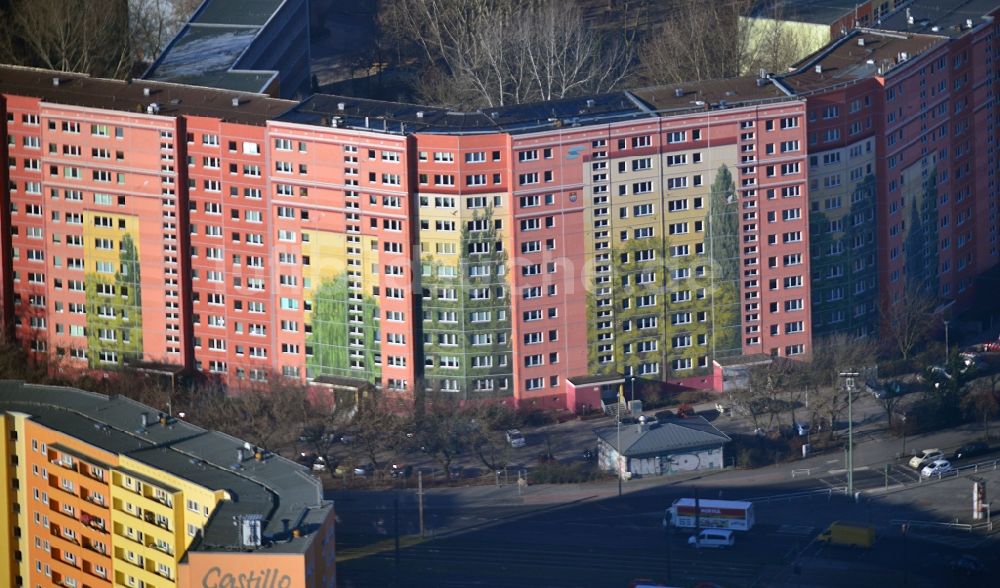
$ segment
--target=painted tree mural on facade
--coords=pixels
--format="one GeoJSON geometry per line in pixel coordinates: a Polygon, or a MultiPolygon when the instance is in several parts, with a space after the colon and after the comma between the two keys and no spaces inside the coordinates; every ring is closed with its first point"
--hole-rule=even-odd
{"type": "Polygon", "coordinates": [[[371,296],[362,294],[360,299],[352,298],[347,275],[340,274],[322,280],[314,290],[311,299],[311,331],[306,338],[307,368],[311,376],[332,375],[362,379],[373,383],[381,381],[381,368],[376,362],[380,338],[377,319],[379,310],[376,300],[371,296]]]}
{"type": "Polygon", "coordinates": [[[441,260],[428,256],[422,260],[421,285],[426,385],[433,389],[455,394],[460,400],[513,395],[511,347],[510,293],[507,278],[507,254],[493,218],[493,209],[487,208],[481,213],[477,213],[461,228],[458,265],[442,264],[441,260]]]}
{"type": "Polygon", "coordinates": [[[937,202],[938,195],[936,183],[937,169],[934,165],[924,179],[921,197],[909,203],[910,210],[906,237],[904,243],[905,257],[905,276],[907,288],[912,291],[925,293],[936,297],[938,293],[938,225],[937,202]]]}
{"type": "Polygon", "coordinates": [[[851,193],[849,207],[839,206],[828,211],[820,209],[820,202],[815,202],[809,216],[810,221],[812,309],[813,330],[817,336],[842,332],[860,336],[875,335],[877,307],[875,205],[876,181],[874,175],[869,174],[856,184],[851,193]]]}
{"type": "Polygon", "coordinates": [[[112,364],[122,365],[127,362],[141,359],[143,351],[142,334],[142,314],[140,280],[140,268],[137,248],[131,235],[127,233],[120,240],[118,267],[111,280],[96,272],[85,274],[85,287],[87,321],[88,361],[91,367],[112,364]]]}
{"type": "Polygon", "coordinates": [[[739,291],[740,250],[739,203],[733,178],[727,166],[723,164],[719,168],[710,190],[709,209],[706,217],[705,240],[705,251],[711,261],[712,347],[714,357],[728,357],[742,354],[739,291]]]}

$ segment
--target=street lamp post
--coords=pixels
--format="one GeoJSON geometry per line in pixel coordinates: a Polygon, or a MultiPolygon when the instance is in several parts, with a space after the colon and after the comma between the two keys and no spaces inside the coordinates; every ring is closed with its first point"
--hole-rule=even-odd
{"type": "Polygon", "coordinates": [[[854,494],[853,489],[853,397],[854,379],[860,375],[856,372],[841,372],[838,377],[845,378],[845,387],[848,397],[848,434],[847,457],[847,484],[848,494],[853,497],[854,494]]]}
{"type": "Polygon", "coordinates": [[[945,333],[945,348],[946,353],[945,360],[945,365],[947,365],[950,353],[949,338],[949,321],[944,321],[945,333]]]}
{"type": "Polygon", "coordinates": [[[622,497],[622,460],[621,437],[621,425],[620,410],[616,412],[618,413],[617,419],[616,465],[618,481],[618,496],[622,497]]]}

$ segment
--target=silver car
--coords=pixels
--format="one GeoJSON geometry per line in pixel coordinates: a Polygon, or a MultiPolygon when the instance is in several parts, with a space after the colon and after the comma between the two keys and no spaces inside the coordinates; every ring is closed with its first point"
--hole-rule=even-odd
{"type": "Polygon", "coordinates": [[[944,475],[955,471],[953,467],[948,460],[938,459],[925,466],[921,471],[921,477],[928,478],[935,476],[940,477],[944,475]]]}

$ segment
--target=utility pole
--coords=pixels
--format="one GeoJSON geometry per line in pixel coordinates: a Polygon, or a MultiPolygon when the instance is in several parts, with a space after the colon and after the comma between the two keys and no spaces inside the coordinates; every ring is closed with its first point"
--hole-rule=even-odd
{"type": "Polygon", "coordinates": [[[853,409],[852,411],[853,400],[854,378],[858,377],[860,373],[854,372],[841,372],[838,376],[845,379],[845,388],[847,392],[848,400],[848,434],[847,457],[847,476],[848,494],[852,497],[854,496],[853,483],[853,409]]]}
{"type": "Polygon", "coordinates": [[[423,498],[424,494],[422,488],[422,471],[418,470],[418,506],[419,528],[420,537],[424,538],[425,534],[424,529],[424,511],[423,498]]]}

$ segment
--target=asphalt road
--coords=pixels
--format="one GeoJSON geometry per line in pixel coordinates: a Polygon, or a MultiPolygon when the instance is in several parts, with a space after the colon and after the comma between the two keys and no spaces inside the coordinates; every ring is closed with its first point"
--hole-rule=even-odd
{"type": "MultiPolygon", "coordinates": [[[[679,587],[709,581],[725,586],[957,586],[947,563],[961,553],[978,553],[994,573],[1000,573],[1000,547],[993,537],[924,523],[971,522],[971,474],[987,479],[991,491],[1000,487],[1000,470],[993,469],[1000,452],[979,458],[985,469],[941,480],[921,481],[904,459],[919,448],[934,447],[947,451],[981,435],[978,425],[968,425],[944,432],[907,438],[904,453],[901,439],[880,436],[875,410],[861,426],[855,453],[854,487],[861,495],[855,502],[842,495],[847,479],[843,453],[835,452],[753,470],[735,470],[625,482],[623,498],[617,496],[617,482],[520,488],[516,485],[424,489],[425,539],[420,540],[416,490],[411,487],[388,492],[336,491],[328,495],[336,501],[338,516],[338,574],[341,586],[358,588],[368,586],[625,586],[636,577],[652,577],[679,587]],[[703,498],[755,499],[759,523],[754,530],[739,535],[735,549],[723,551],[688,549],[685,531],[675,530],[668,542],[661,524],[663,510],[675,498],[692,495],[696,487],[703,498]],[[812,539],[834,520],[852,520],[874,524],[880,537],[874,550],[852,551],[813,544],[812,539]],[[820,498],[769,501],[763,497],[828,489],[820,498]],[[393,546],[396,498],[402,546],[397,556],[393,546]],[[905,557],[901,522],[910,521],[905,557]]],[[[593,422],[553,426],[549,437],[558,458],[561,451],[576,453],[577,443],[591,439],[593,422]]],[[[546,430],[530,432],[528,450],[535,451],[546,430]]],[[[961,578],[961,586],[991,585],[983,577],[961,578]]],[[[727,431],[726,417],[717,417],[716,424],[727,431]]]]}
{"type": "MultiPolygon", "coordinates": [[[[569,506],[547,507],[527,503],[517,507],[462,506],[449,500],[428,501],[428,511],[442,519],[452,513],[457,522],[469,525],[464,532],[441,530],[417,545],[404,545],[397,560],[393,545],[393,510],[375,505],[367,513],[355,503],[337,502],[342,522],[338,529],[338,574],[341,586],[355,588],[371,586],[526,586],[553,587],[625,586],[636,577],[653,577],[677,586],[692,586],[706,580],[724,586],[875,586],[901,585],[906,574],[907,586],[947,586],[955,581],[946,564],[960,553],[979,553],[993,570],[1000,569],[995,542],[980,534],[912,530],[908,535],[905,559],[902,534],[896,521],[926,519],[926,513],[908,503],[955,493],[968,484],[956,479],[914,488],[918,494],[898,500],[854,502],[840,496],[755,503],[758,523],[752,531],[740,533],[732,550],[694,550],[686,545],[688,530],[674,529],[668,538],[661,525],[663,510],[674,498],[692,495],[692,484],[650,488],[618,497],[583,500],[569,506]],[[853,550],[817,545],[811,540],[835,519],[868,522],[876,527],[880,539],[872,550],[853,550]],[[348,546],[353,539],[376,549],[362,550],[348,546]],[[383,522],[363,530],[365,518],[383,522]]],[[[699,491],[704,498],[721,490],[725,496],[755,497],[778,487],[703,487],[699,491]]],[[[401,501],[400,528],[412,530],[415,514],[411,501],[401,501]]],[[[963,586],[991,585],[982,578],[963,579],[963,586]]]]}

